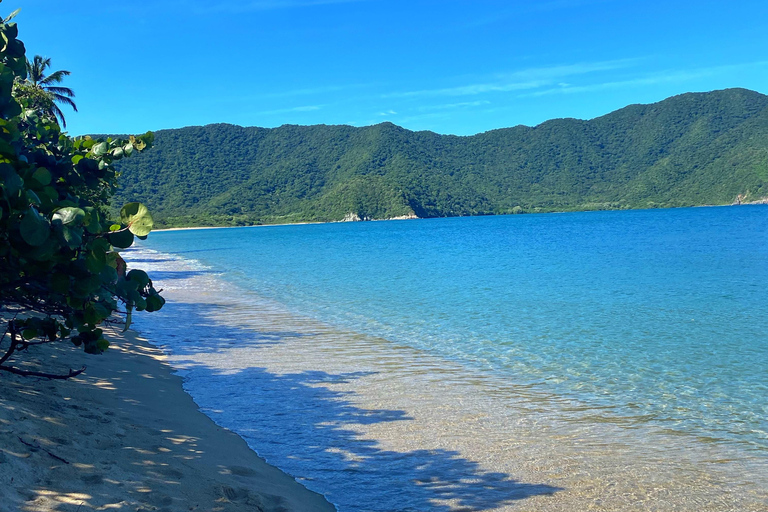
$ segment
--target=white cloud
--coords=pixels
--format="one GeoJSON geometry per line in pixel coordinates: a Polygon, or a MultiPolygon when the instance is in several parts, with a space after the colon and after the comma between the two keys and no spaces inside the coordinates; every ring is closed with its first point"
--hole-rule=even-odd
{"type": "Polygon", "coordinates": [[[638,63],[642,59],[623,59],[619,60],[604,61],[527,69],[499,75],[496,80],[451,87],[389,93],[382,97],[402,98],[411,97],[467,96],[497,92],[508,92],[545,87],[560,82],[566,77],[581,75],[630,67],[638,63]]]}
{"type": "Polygon", "coordinates": [[[491,103],[490,101],[486,100],[481,100],[477,101],[467,102],[462,102],[446,104],[434,105],[423,106],[418,108],[419,111],[446,110],[458,108],[462,108],[480,106],[487,105],[491,103]]]}
{"type": "Polygon", "coordinates": [[[324,105],[309,105],[307,106],[301,106],[279,109],[270,110],[258,112],[257,111],[256,115],[267,115],[280,114],[300,112],[308,112],[320,110],[324,105]]]}
{"type": "Polygon", "coordinates": [[[698,68],[689,70],[657,72],[649,75],[622,80],[612,81],[576,86],[565,84],[559,84],[559,87],[555,87],[544,90],[521,94],[520,97],[537,97],[556,94],[571,94],[595,92],[605,90],[651,85],[682,82],[718,75],[725,74],[756,67],[762,67],[768,65],[768,61],[758,61],[758,62],[698,68]]]}

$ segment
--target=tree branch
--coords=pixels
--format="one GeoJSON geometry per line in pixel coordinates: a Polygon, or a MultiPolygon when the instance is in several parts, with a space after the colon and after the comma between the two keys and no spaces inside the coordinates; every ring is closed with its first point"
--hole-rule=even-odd
{"type": "Polygon", "coordinates": [[[56,455],[42,447],[41,446],[26,442],[21,437],[17,436],[20,442],[26,446],[35,449],[39,449],[45,451],[49,456],[62,462],[66,464],[70,464],[70,462],[63,458],[56,455]]]}
{"type": "Polygon", "coordinates": [[[5,332],[3,335],[3,339],[10,331],[10,345],[7,351],[0,358],[0,369],[3,363],[8,360],[16,349],[18,344],[18,338],[19,336],[15,326],[16,314],[13,319],[9,321],[5,332]]]}
{"type": "Polygon", "coordinates": [[[69,369],[69,373],[65,375],[61,374],[55,374],[23,370],[9,366],[0,365],[0,371],[6,371],[10,373],[27,377],[38,377],[56,380],[65,380],[79,375],[86,370],[86,366],[84,366],[78,370],[69,369]]]}

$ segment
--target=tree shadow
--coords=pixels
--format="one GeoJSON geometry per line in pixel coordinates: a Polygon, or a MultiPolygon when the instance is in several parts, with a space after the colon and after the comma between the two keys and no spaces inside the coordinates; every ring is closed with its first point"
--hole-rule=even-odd
{"type": "Polygon", "coordinates": [[[322,493],[342,511],[481,511],[503,507],[532,496],[551,495],[562,489],[554,486],[521,482],[509,474],[489,470],[452,449],[414,449],[402,451],[385,447],[378,440],[364,437],[359,426],[415,420],[404,410],[364,409],[355,404],[355,392],[333,389],[338,385],[369,376],[370,372],[330,373],[310,370],[291,373],[279,373],[260,367],[242,367],[241,362],[228,367],[225,355],[233,347],[232,357],[239,357],[243,349],[279,344],[295,336],[311,336],[315,333],[278,332],[215,322],[215,318],[227,310],[227,306],[171,302],[144,332],[154,341],[167,344],[185,379],[185,386],[203,411],[221,425],[238,433],[264,458],[296,477],[309,488],[322,493]],[[215,355],[216,364],[208,363],[215,355]]]}
{"type": "MultiPolygon", "coordinates": [[[[0,374],[0,511],[33,512],[43,510],[62,512],[82,512],[98,510],[134,511],[209,510],[223,512],[296,510],[309,499],[314,505],[307,509],[319,512],[331,509],[304,489],[256,461],[240,438],[223,433],[206,418],[196,413],[193,401],[179,389],[179,379],[160,366],[158,350],[123,338],[114,352],[94,359],[88,372],[77,378],[65,382],[0,374]]],[[[59,344],[34,347],[22,365],[33,370],[51,359],[67,365],[83,353],[59,344]]]]}
{"type": "Polygon", "coordinates": [[[208,270],[195,270],[173,271],[154,270],[151,272],[153,281],[173,280],[186,279],[203,275],[217,275],[221,273],[208,270]]]}

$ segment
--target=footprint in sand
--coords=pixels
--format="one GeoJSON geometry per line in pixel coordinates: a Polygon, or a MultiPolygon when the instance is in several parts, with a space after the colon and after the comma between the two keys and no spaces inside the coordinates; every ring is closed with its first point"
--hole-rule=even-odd
{"type": "Polygon", "coordinates": [[[232,474],[243,477],[252,477],[256,476],[256,472],[250,468],[239,466],[231,466],[227,468],[232,474]]]}

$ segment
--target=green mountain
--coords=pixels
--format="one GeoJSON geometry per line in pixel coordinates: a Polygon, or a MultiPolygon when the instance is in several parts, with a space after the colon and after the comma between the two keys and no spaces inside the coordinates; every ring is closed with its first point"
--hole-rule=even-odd
{"type": "Polygon", "coordinates": [[[360,128],[348,126],[286,126],[270,129],[222,124],[156,131],[154,149],[119,162],[120,185],[114,204],[138,200],[147,204],[161,226],[237,225],[287,222],[340,220],[347,216],[376,219],[410,215],[429,217],[577,210],[663,207],[722,204],[768,197],[768,96],[741,88],[711,92],[682,94],[651,105],[632,105],[593,120],[555,119],[533,127],[517,126],[464,137],[410,131],[389,123],[360,128]]]}

